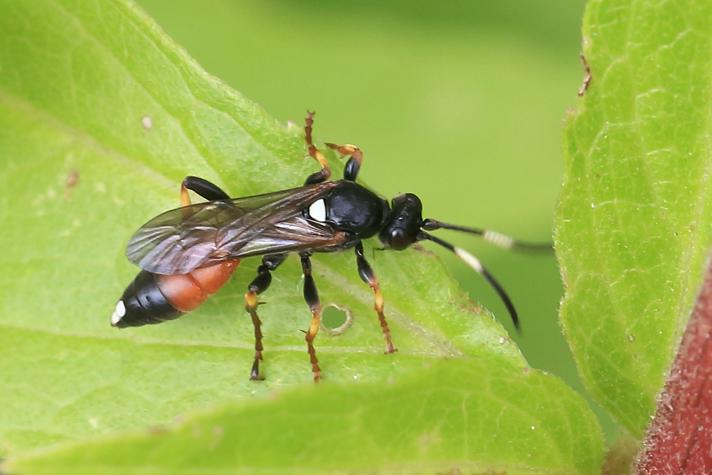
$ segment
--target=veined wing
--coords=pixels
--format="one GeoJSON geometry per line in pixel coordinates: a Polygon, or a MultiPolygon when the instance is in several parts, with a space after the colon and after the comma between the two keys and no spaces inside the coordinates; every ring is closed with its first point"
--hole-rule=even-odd
{"type": "Polygon", "coordinates": [[[335,182],[325,182],[292,189],[261,195],[200,203],[164,212],[143,225],[130,240],[126,252],[128,259],[147,271],[159,274],[185,274],[197,268],[211,265],[226,259],[271,253],[293,251],[341,244],[346,239],[344,234],[333,230],[330,226],[304,217],[303,210],[316,200],[324,196],[335,186],[335,182]]]}

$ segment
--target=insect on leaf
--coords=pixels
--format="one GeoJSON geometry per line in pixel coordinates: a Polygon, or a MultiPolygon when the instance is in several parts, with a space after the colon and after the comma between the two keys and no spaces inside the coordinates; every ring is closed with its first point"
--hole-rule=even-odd
{"type": "Polygon", "coordinates": [[[26,473],[61,467],[90,473],[166,465],[170,473],[193,472],[210,465],[234,472],[250,472],[258,458],[264,473],[283,473],[287,466],[313,473],[351,465],[396,470],[422,462],[436,472],[464,467],[513,473],[596,473],[603,455],[598,424],[581,398],[553,377],[529,369],[515,345],[487,312],[471,303],[435,257],[420,250],[378,254],[371,261],[386,297],[386,311],[399,353],[386,356],[370,289],[359,280],[353,252],[315,256],[314,273],[324,305],[337,304],[351,315],[343,331],[322,331],[317,341],[325,381],[314,388],[302,335],[310,320],[303,300],[298,259],[289,259],[278,271],[260,309],[265,337],[264,382],[248,381],[254,346],[250,320],[244,310],[243,294],[260,260],[244,259],[231,282],[195,312],[163,325],[120,330],[110,327],[109,317],[119,295],[138,271],[123,255],[129,237],[144,221],[179,204],[178,184],[189,173],[211,180],[236,197],[300,186],[317,165],[304,157],[302,129],[277,123],[260,108],[203,71],[132,3],[116,0],[40,0],[29,2],[0,0],[0,178],[0,243],[4,272],[0,274],[0,450],[11,472],[26,473]],[[191,421],[164,434],[135,435],[151,426],[170,425],[177,417],[191,421]],[[80,444],[78,451],[52,451],[59,444],[80,444]],[[130,445],[147,437],[149,444],[130,445]]]}

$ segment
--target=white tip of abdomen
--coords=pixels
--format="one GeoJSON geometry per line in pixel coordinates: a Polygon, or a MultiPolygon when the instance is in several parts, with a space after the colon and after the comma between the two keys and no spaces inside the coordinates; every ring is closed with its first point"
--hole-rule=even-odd
{"type": "Polygon", "coordinates": [[[121,300],[119,300],[116,305],[115,309],[111,316],[111,322],[112,326],[116,326],[126,314],[126,308],[124,302],[121,300]]]}

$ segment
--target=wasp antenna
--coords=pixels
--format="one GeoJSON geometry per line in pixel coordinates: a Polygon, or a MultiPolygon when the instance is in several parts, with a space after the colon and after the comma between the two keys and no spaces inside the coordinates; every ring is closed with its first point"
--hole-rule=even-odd
{"type": "Polygon", "coordinates": [[[516,310],[510,298],[504,289],[487,269],[482,264],[476,257],[463,249],[453,245],[437,237],[422,231],[419,235],[419,240],[429,240],[449,250],[469,266],[485,278],[485,279],[494,289],[497,293],[507,309],[510,315],[512,321],[518,333],[521,333],[519,318],[516,310]]]}
{"type": "Polygon", "coordinates": [[[481,237],[486,241],[499,247],[510,250],[534,252],[553,252],[553,243],[549,242],[543,243],[534,243],[519,241],[508,235],[491,230],[457,225],[446,223],[432,219],[425,219],[421,227],[426,230],[448,229],[476,235],[481,237]]]}

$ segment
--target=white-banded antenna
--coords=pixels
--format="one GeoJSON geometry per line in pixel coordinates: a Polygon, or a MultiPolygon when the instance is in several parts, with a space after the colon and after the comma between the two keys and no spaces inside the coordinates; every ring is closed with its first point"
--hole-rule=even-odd
{"type": "Polygon", "coordinates": [[[497,293],[507,309],[514,325],[517,330],[520,331],[520,325],[517,312],[510,298],[504,289],[475,256],[464,250],[428,233],[420,231],[419,240],[429,240],[449,250],[453,253],[470,267],[484,277],[497,293]]]}
{"type": "Polygon", "coordinates": [[[428,231],[440,229],[445,229],[463,232],[479,236],[488,242],[502,248],[509,250],[536,252],[552,252],[553,248],[553,243],[549,242],[545,243],[533,243],[520,241],[508,235],[496,231],[478,228],[457,225],[446,223],[432,219],[424,219],[422,228],[428,231]]]}

